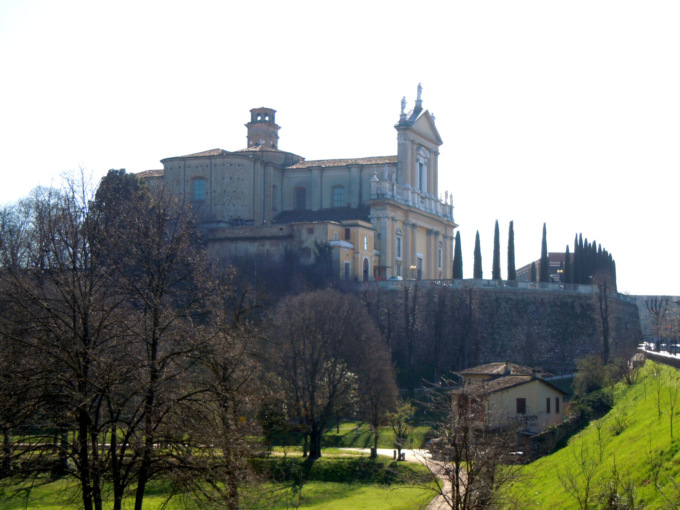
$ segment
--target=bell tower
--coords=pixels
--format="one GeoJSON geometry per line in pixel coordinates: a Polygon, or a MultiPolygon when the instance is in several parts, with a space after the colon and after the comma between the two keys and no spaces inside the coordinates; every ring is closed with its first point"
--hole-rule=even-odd
{"type": "Polygon", "coordinates": [[[278,130],[281,128],[275,122],[275,118],[276,110],[264,107],[250,109],[251,117],[251,121],[245,125],[248,129],[247,138],[248,148],[264,148],[278,150],[278,130]]]}

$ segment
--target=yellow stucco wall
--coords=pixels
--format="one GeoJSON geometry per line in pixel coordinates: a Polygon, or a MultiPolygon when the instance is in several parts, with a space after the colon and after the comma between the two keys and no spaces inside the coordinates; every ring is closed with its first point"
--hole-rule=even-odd
{"type": "Polygon", "coordinates": [[[489,419],[492,424],[497,425],[505,422],[509,419],[527,419],[527,429],[536,434],[548,426],[560,423],[564,417],[564,409],[563,394],[559,391],[538,380],[533,381],[491,394],[488,398],[486,407],[489,419]],[[526,412],[524,416],[517,414],[517,398],[526,398],[526,412]],[[550,398],[550,413],[547,412],[546,399],[550,398]],[[555,409],[555,400],[559,398],[559,413],[555,409]]]}

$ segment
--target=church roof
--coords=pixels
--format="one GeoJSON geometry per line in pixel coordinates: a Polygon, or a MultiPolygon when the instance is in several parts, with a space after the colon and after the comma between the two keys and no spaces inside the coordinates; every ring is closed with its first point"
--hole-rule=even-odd
{"type": "Polygon", "coordinates": [[[164,170],[160,169],[162,170],[149,170],[138,172],[135,175],[140,178],[162,177],[164,174],[164,170]]]}
{"type": "Polygon", "coordinates": [[[208,157],[212,156],[225,155],[229,154],[229,152],[222,149],[216,148],[200,152],[179,156],[183,158],[188,157],[208,157]]]}
{"type": "Polygon", "coordinates": [[[397,163],[397,156],[381,156],[377,157],[366,157],[362,158],[340,159],[315,160],[307,161],[301,161],[288,168],[291,169],[301,169],[313,167],[320,167],[324,168],[329,167],[339,167],[351,165],[371,165],[392,164],[397,163]]]}
{"type": "Polygon", "coordinates": [[[273,223],[279,224],[283,224],[299,222],[313,222],[332,221],[339,222],[351,220],[360,220],[369,222],[370,207],[366,206],[360,206],[356,208],[341,207],[321,209],[316,211],[308,210],[294,210],[284,211],[279,214],[273,219],[273,223]]]}

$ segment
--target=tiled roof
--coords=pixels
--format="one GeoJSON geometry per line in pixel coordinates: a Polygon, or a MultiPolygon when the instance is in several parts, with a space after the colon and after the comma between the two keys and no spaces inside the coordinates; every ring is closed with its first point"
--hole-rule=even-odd
{"type": "Polygon", "coordinates": [[[471,384],[465,387],[466,392],[474,394],[488,394],[501,391],[523,384],[530,382],[534,378],[530,375],[511,375],[487,381],[471,384]]]}
{"type": "Polygon", "coordinates": [[[164,175],[164,170],[146,170],[148,171],[137,172],[135,175],[140,178],[161,177],[164,175]]]}
{"type": "Polygon", "coordinates": [[[257,145],[255,146],[254,146],[243,149],[238,150],[237,152],[258,152],[262,151],[281,152],[277,149],[275,149],[271,147],[268,147],[264,145],[257,145]]]}
{"type": "Polygon", "coordinates": [[[535,372],[533,368],[512,363],[500,362],[494,362],[496,363],[491,363],[466,369],[460,372],[461,375],[487,375],[492,376],[515,375],[531,375],[535,372]]]}
{"type": "Polygon", "coordinates": [[[321,209],[317,211],[307,210],[292,210],[282,212],[273,219],[273,223],[280,224],[284,224],[297,222],[328,221],[333,221],[338,222],[352,220],[356,220],[369,221],[369,216],[370,208],[366,206],[361,206],[357,208],[342,207],[321,209]]]}
{"type": "Polygon", "coordinates": [[[217,148],[213,149],[181,156],[177,156],[182,158],[191,157],[208,157],[212,156],[225,155],[229,154],[229,152],[222,149],[217,148]]]}
{"type": "Polygon", "coordinates": [[[511,375],[473,383],[464,386],[456,391],[456,393],[466,393],[480,396],[498,392],[533,381],[537,381],[548,386],[565,395],[568,394],[564,390],[541,378],[530,375],[511,375]]]}
{"type": "Polygon", "coordinates": [[[397,162],[397,156],[383,156],[381,157],[368,157],[364,158],[342,159],[317,160],[307,161],[302,161],[288,168],[290,169],[301,169],[313,167],[337,167],[351,165],[365,165],[388,164],[397,162]]]}

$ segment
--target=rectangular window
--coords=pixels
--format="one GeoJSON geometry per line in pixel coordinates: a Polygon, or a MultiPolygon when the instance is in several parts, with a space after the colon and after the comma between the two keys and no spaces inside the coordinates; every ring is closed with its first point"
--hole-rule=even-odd
{"type": "Polygon", "coordinates": [[[343,186],[336,186],[332,188],[332,207],[341,207],[345,205],[345,201],[344,188],[343,186]]]}
{"type": "Polygon", "coordinates": [[[304,187],[295,188],[295,209],[302,210],[306,209],[306,190],[304,187]]]}
{"type": "Polygon", "coordinates": [[[368,240],[367,236],[364,236],[364,251],[367,251],[368,249],[368,240]]]}
{"type": "Polygon", "coordinates": [[[334,240],[337,241],[338,239],[338,233],[339,232],[335,231],[333,233],[334,240]]]}
{"type": "Polygon", "coordinates": [[[346,241],[350,241],[351,236],[350,235],[350,230],[349,228],[345,228],[345,239],[346,241]]]}
{"type": "Polygon", "coordinates": [[[423,259],[422,257],[418,257],[417,262],[417,273],[416,277],[418,280],[422,279],[423,275],[423,259]]]}
{"type": "Polygon", "coordinates": [[[556,397],[555,400],[555,411],[556,413],[560,413],[560,401],[559,397],[556,397]]]}
{"type": "Polygon", "coordinates": [[[193,201],[205,201],[206,189],[206,180],[201,178],[193,179],[193,201]]]}
{"type": "Polygon", "coordinates": [[[351,268],[350,263],[349,261],[345,261],[344,264],[344,278],[345,280],[349,280],[350,278],[351,268]]]}
{"type": "Polygon", "coordinates": [[[526,414],[526,399],[524,398],[517,398],[516,401],[516,410],[517,414],[526,414]]]}
{"type": "Polygon", "coordinates": [[[548,415],[551,411],[551,401],[550,397],[547,397],[546,400],[546,413],[548,413],[548,415]]]}
{"type": "Polygon", "coordinates": [[[440,247],[438,250],[438,269],[441,270],[442,266],[442,250],[440,247]]]}
{"type": "Polygon", "coordinates": [[[401,237],[397,237],[396,240],[396,257],[399,259],[403,258],[402,257],[402,239],[401,237]]]}
{"type": "Polygon", "coordinates": [[[402,275],[402,267],[401,262],[397,262],[396,265],[396,276],[401,277],[402,275]]]}

